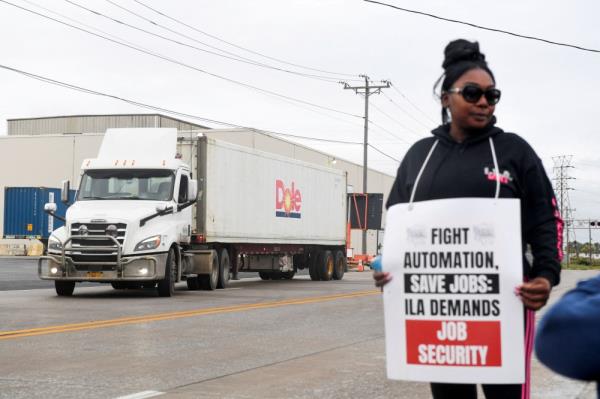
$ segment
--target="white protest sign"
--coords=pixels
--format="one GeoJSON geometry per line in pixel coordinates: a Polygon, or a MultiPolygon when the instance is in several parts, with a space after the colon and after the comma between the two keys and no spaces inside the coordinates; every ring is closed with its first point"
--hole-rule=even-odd
{"type": "Polygon", "coordinates": [[[392,281],[384,287],[387,370],[388,378],[419,381],[459,383],[519,384],[525,381],[524,331],[523,306],[513,289],[522,282],[522,261],[520,203],[517,199],[458,198],[415,202],[409,211],[409,204],[398,204],[388,208],[382,260],[383,270],[392,273],[392,281]]]}

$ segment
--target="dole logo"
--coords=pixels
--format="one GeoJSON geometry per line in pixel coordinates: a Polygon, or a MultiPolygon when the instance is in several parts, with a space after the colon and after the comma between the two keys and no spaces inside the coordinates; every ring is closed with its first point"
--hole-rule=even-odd
{"type": "Polygon", "coordinates": [[[282,180],[277,179],[275,183],[276,189],[276,217],[280,217],[301,218],[301,203],[302,199],[300,190],[295,187],[295,184],[292,180],[291,187],[286,187],[282,180]]]}

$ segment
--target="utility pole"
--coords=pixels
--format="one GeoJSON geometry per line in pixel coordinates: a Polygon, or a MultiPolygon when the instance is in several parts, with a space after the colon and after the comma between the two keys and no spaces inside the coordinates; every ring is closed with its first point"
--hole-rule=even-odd
{"type": "MultiPolygon", "coordinates": [[[[349,89],[354,90],[356,94],[364,94],[365,101],[364,122],[363,158],[363,175],[362,190],[364,195],[367,196],[367,181],[368,165],[367,161],[368,155],[368,128],[369,120],[368,116],[369,106],[369,96],[373,94],[377,94],[381,93],[381,89],[389,88],[391,86],[389,81],[382,81],[386,85],[370,85],[370,81],[368,75],[358,75],[365,80],[365,86],[351,86],[344,82],[344,89],[349,89]]],[[[365,225],[362,234],[362,254],[366,254],[367,248],[367,231],[365,225]]],[[[367,202],[365,196],[365,212],[367,211],[366,206],[367,202]]]]}
{"type": "Polygon", "coordinates": [[[596,223],[594,221],[594,223],[590,220],[588,220],[588,225],[589,245],[589,253],[590,265],[593,265],[593,258],[592,237],[592,226],[596,223]]]}
{"type": "Polygon", "coordinates": [[[573,225],[572,209],[570,206],[570,200],[568,191],[573,189],[569,187],[569,180],[575,179],[569,176],[569,169],[574,167],[571,164],[573,156],[571,155],[563,155],[561,156],[552,157],[554,164],[553,173],[554,177],[556,194],[558,197],[558,203],[561,216],[563,219],[566,232],[566,243],[564,252],[567,265],[568,267],[570,259],[569,248],[570,231],[575,232],[573,225]]]}

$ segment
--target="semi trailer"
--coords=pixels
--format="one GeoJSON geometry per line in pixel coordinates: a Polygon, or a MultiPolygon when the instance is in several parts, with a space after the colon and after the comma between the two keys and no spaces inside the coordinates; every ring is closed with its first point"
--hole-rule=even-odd
{"type": "MultiPolygon", "coordinates": [[[[175,283],[185,280],[190,290],[225,288],[241,271],[258,273],[261,279],[292,279],[298,270],[307,269],[312,280],[342,279],[347,268],[346,257],[347,182],[345,172],[210,138],[202,134],[178,134],[176,129],[145,128],[141,129],[107,129],[97,157],[83,161],[75,202],[67,208],[64,226],[53,231],[48,240],[47,254],[38,260],[38,274],[41,279],[54,280],[57,294],[61,296],[71,296],[77,282],[89,281],[109,283],[116,289],[156,288],[160,296],[173,296],[175,283]]],[[[70,181],[64,181],[60,200],[68,201],[70,181]]],[[[57,203],[47,203],[44,211],[56,217],[57,203]]]]}

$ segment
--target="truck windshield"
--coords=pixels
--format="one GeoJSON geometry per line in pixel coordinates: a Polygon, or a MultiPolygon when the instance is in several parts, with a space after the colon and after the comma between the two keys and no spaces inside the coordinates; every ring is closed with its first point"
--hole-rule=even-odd
{"type": "Polygon", "coordinates": [[[147,200],[166,201],[171,200],[173,194],[174,172],[167,170],[88,170],[83,175],[79,191],[78,200],[114,200],[118,199],[147,200]]]}

